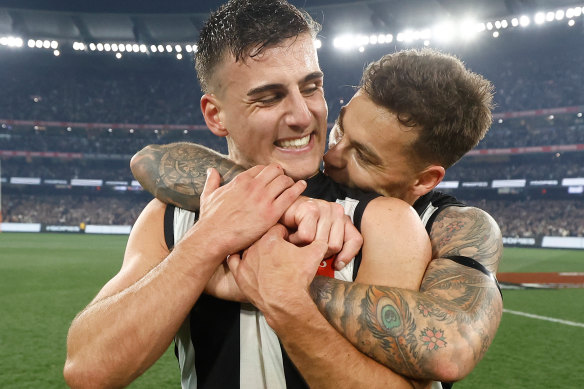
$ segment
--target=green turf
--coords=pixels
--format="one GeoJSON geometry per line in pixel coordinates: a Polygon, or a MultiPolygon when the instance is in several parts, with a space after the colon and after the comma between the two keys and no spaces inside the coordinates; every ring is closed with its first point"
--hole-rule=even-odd
{"type": "MultiPolygon", "coordinates": [[[[65,345],[67,329],[75,314],[89,302],[103,284],[116,273],[120,267],[127,236],[1,233],[0,241],[0,388],[65,388],[61,372],[65,357],[65,345]]],[[[584,380],[584,329],[505,313],[495,341],[483,360],[471,375],[454,387],[460,388],[580,388],[584,380]]],[[[565,289],[561,290],[506,290],[504,304],[507,309],[584,323],[583,289],[565,289]]],[[[525,249],[506,249],[500,271],[584,271],[584,251],[525,249]]],[[[170,349],[148,372],[132,384],[130,388],[179,388],[179,373],[170,349]]]]}

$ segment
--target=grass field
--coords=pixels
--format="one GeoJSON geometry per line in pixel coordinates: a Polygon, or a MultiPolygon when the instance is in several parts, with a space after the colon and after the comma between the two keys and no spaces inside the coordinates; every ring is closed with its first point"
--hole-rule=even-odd
{"type": "MultiPolygon", "coordinates": [[[[65,344],[67,329],[75,314],[89,302],[105,282],[119,270],[127,236],[115,236],[1,233],[0,239],[0,388],[64,388],[65,384],[61,373],[65,355],[65,344]]],[[[505,313],[495,341],[483,360],[469,377],[454,386],[458,388],[580,388],[584,386],[584,289],[561,289],[557,290],[505,290],[504,295],[505,309],[577,323],[574,325],[505,313]]],[[[500,270],[514,272],[584,271],[584,252],[566,250],[514,249],[508,248],[505,253],[500,270]]],[[[130,388],[179,388],[178,371],[174,357],[169,350],[157,364],[135,382],[130,388]]]]}

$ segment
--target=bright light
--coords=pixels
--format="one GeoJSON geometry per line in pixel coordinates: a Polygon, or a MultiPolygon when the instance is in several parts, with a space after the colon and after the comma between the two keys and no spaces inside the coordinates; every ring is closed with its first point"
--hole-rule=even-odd
{"type": "Polygon", "coordinates": [[[130,129],[129,130],[130,133],[134,133],[134,129],[132,128],[130,129]]]}
{"type": "Polygon", "coordinates": [[[500,34],[499,33],[498,31],[494,31],[492,35],[494,38],[498,38],[500,34]]]}
{"type": "Polygon", "coordinates": [[[479,23],[477,26],[477,30],[478,32],[482,32],[485,31],[486,27],[486,24],[484,23],[479,23]]]}
{"type": "Polygon", "coordinates": [[[379,35],[378,35],[377,39],[380,44],[384,44],[385,42],[385,35],[381,34],[379,35]]]}
{"type": "Polygon", "coordinates": [[[429,40],[425,40],[424,42],[424,46],[429,46],[430,45],[430,41],[429,40]]]}
{"type": "Polygon", "coordinates": [[[113,129],[112,128],[108,128],[108,132],[111,133],[113,132],[113,129]]]}
{"type": "Polygon", "coordinates": [[[511,23],[513,27],[517,27],[519,24],[519,19],[515,18],[514,17],[511,21],[511,23]]]}
{"type": "Polygon", "coordinates": [[[58,42],[56,41],[51,41],[51,48],[53,49],[57,49],[58,47],[58,42]]]}
{"type": "Polygon", "coordinates": [[[156,53],[157,51],[157,46],[155,45],[151,45],[150,50],[151,52],[156,53]]]}
{"type": "Polygon", "coordinates": [[[29,39],[27,43],[28,47],[30,48],[34,48],[35,44],[35,41],[31,39],[29,39]]]}
{"type": "Polygon", "coordinates": [[[583,11],[583,7],[577,7],[575,8],[574,9],[574,16],[577,17],[581,16],[583,11]]]}
{"type": "Polygon", "coordinates": [[[193,52],[197,52],[198,46],[196,45],[192,45],[193,52]]]}
{"type": "Polygon", "coordinates": [[[545,15],[543,12],[539,12],[535,15],[534,19],[535,23],[539,25],[545,23],[545,15]]]}
{"type": "Polygon", "coordinates": [[[140,46],[137,44],[133,44],[132,47],[133,52],[138,53],[140,50],[140,46]]]}
{"type": "Polygon", "coordinates": [[[527,27],[530,23],[530,18],[528,16],[524,15],[520,17],[520,25],[523,27],[527,27]]]}
{"type": "MultiPolygon", "coordinates": [[[[316,39],[315,38],[314,43],[316,49],[320,49],[322,46],[322,41],[318,39],[316,39]]],[[[192,50],[193,49],[189,46],[186,46],[186,50],[187,52],[191,52],[192,50]]]]}
{"type": "Polygon", "coordinates": [[[183,134],[188,134],[188,130],[185,129],[183,132],[183,134]]]}
{"type": "Polygon", "coordinates": [[[179,53],[182,52],[182,47],[179,45],[175,45],[175,51],[179,53]]]}
{"type": "Polygon", "coordinates": [[[48,49],[50,48],[51,44],[51,42],[47,40],[43,41],[43,48],[48,49]]]}
{"type": "Polygon", "coordinates": [[[365,49],[362,45],[361,47],[359,47],[358,51],[362,53],[366,50],[365,49]]]}
{"type": "Polygon", "coordinates": [[[579,112],[577,115],[578,118],[581,118],[583,115],[583,113],[579,112]]]}
{"type": "Polygon", "coordinates": [[[548,118],[548,120],[553,120],[555,118],[554,115],[549,115],[548,118]]]}
{"type": "Polygon", "coordinates": [[[118,45],[115,43],[114,43],[111,45],[112,51],[118,51],[118,45]]]}
{"type": "Polygon", "coordinates": [[[506,29],[508,26],[508,21],[506,20],[502,20],[501,22],[502,28],[506,29]]]}
{"type": "Polygon", "coordinates": [[[122,58],[122,54],[119,52],[117,53],[115,54],[117,55],[115,55],[117,59],[121,59],[122,58]]]}
{"type": "Polygon", "coordinates": [[[575,21],[572,19],[570,19],[568,23],[569,26],[572,27],[575,25],[575,21]]]}
{"type": "Polygon", "coordinates": [[[369,40],[370,44],[374,45],[377,44],[377,35],[371,35],[369,38],[369,40]]]}
{"type": "Polygon", "coordinates": [[[166,51],[170,53],[171,51],[172,53],[172,46],[170,45],[166,45],[166,51]]]}
{"type": "Polygon", "coordinates": [[[500,21],[496,21],[495,23],[495,27],[498,29],[502,28],[501,27],[501,23],[500,21]]]}
{"type": "Polygon", "coordinates": [[[53,52],[54,56],[59,56],[60,55],[60,51],[58,50],[54,50],[53,52]]]}
{"type": "Polygon", "coordinates": [[[111,50],[111,45],[109,43],[105,43],[104,46],[105,51],[108,52],[111,50]]]}
{"type": "Polygon", "coordinates": [[[125,52],[126,50],[126,48],[124,44],[119,44],[118,46],[118,50],[121,52],[125,52]]]}
{"type": "Polygon", "coordinates": [[[95,51],[96,49],[96,45],[94,43],[90,43],[89,47],[91,51],[95,51]]]}
{"type": "Polygon", "coordinates": [[[98,51],[101,51],[99,52],[103,51],[104,47],[102,43],[98,43],[96,46],[98,51]]]}
{"type": "Polygon", "coordinates": [[[486,25],[486,26],[489,31],[493,29],[493,24],[492,22],[488,22],[486,25]]]}
{"type": "Polygon", "coordinates": [[[570,8],[566,10],[566,17],[569,18],[573,18],[574,16],[575,11],[574,8],[570,8]]]}
{"type": "Polygon", "coordinates": [[[163,52],[164,50],[164,46],[159,44],[157,47],[157,48],[159,52],[163,52]]]}
{"type": "Polygon", "coordinates": [[[128,44],[125,45],[126,52],[132,52],[133,50],[133,45],[128,43],[128,44]]]}
{"type": "Polygon", "coordinates": [[[438,25],[434,28],[433,33],[435,39],[439,41],[446,42],[448,42],[452,40],[454,33],[454,29],[451,23],[444,23],[439,25],[438,25]]]}
{"type": "Polygon", "coordinates": [[[549,12],[547,12],[546,17],[546,21],[549,22],[553,21],[555,16],[555,13],[551,11],[549,12]]]}
{"type": "Polygon", "coordinates": [[[38,48],[42,48],[43,42],[40,40],[36,40],[35,43],[35,47],[38,48]]]}
{"type": "Polygon", "coordinates": [[[501,124],[503,123],[503,119],[498,119],[498,123],[501,124]]]}
{"type": "MultiPolygon", "coordinates": [[[[189,53],[193,52],[192,51],[192,47],[190,45],[186,45],[188,46],[185,46],[186,51],[189,53]]],[[[320,42],[320,40],[315,40],[315,44],[316,48],[320,48],[318,46],[318,42],[320,42]]]]}
{"type": "MultiPolygon", "coordinates": [[[[475,20],[469,19],[464,21],[463,21],[460,26],[460,33],[463,39],[468,40],[472,39],[476,36],[478,32],[477,23],[475,20]]],[[[498,23],[500,24],[500,22],[496,22],[498,23]]],[[[499,27],[496,28],[500,28],[500,26],[499,27]]]]}
{"type": "Polygon", "coordinates": [[[140,52],[145,53],[147,52],[147,46],[144,44],[142,44],[139,46],[140,52]]]}
{"type": "Polygon", "coordinates": [[[73,131],[72,130],[72,128],[70,127],[68,127],[65,129],[69,132],[73,131]]]}
{"type": "Polygon", "coordinates": [[[177,53],[176,55],[177,59],[181,60],[183,57],[183,55],[181,53],[177,53]]]}
{"type": "Polygon", "coordinates": [[[565,12],[562,10],[557,10],[555,14],[555,19],[558,21],[563,20],[565,15],[565,12]]]}
{"type": "MultiPolygon", "coordinates": [[[[393,35],[391,34],[386,34],[385,41],[386,39],[386,43],[391,43],[393,40],[393,35]]],[[[430,30],[427,30],[429,34],[431,34],[430,30]]]]}

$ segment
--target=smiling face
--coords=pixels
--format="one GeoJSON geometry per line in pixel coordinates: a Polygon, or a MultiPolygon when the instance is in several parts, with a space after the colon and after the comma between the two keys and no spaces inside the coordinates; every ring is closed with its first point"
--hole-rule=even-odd
{"type": "Polygon", "coordinates": [[[323,155],[326,138],[327,109],[323,89],[323,75],[320,69],[313,40],[310,34],[302,34],[298,37],[287,39],[277,46],[268,48],[258,55],[237,62],[231,55],[219,66],[213,77],[213,93],[203,96],[201,105],[208,127],[217,135],[227,137],[230,158],[239,164],[248,167],[260,164],[279,163],[288,175],[296,180],[307,178],[317,172],[323,155]]]}
{"type": "Polygon", "coordinates": [[[415,160],[412,150],[414,143],[419,135],[415,127],[407,127],[401,124],[394,113],[374,103],[366,93],[360,90],[342,110],[330,134],[329,150],[324,157],[325,173],[338,182],[353,187],[375,191],[386,196],[397,197],[411,204],[422,194],[419,188],[421,173],[425,171],[426,166],[415,160]]]}

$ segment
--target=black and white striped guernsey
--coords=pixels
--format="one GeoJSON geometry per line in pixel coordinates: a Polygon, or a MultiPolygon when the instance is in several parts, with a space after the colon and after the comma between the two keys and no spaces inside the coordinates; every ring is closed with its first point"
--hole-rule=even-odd
{"type": "MultiPolygon", "coordinates": [[[[193,308],[175,337],[175,349],[181,372],[181,384],[183,389],[226,388],[237,388],[292,389],[308,387],[286,354],[275,333],[268,325],[263,315],[251,305],[225,301],[203,294],[193,308]]],[[[359,230],[362,216],[368,203],[379,195],[341,186],[320,172],[315,176],[307,180],[308,185],[303,195],[310,197],[340,203],[359,230]]],[[[165,216],[165,238],[169,248],[179,241],[196,220],[195,213],[168,206],[165,216]]],[[[335,278],[351,281],[356,277],[360,262],[360,254],[341,271],[334,271],[335,278]]]]}

